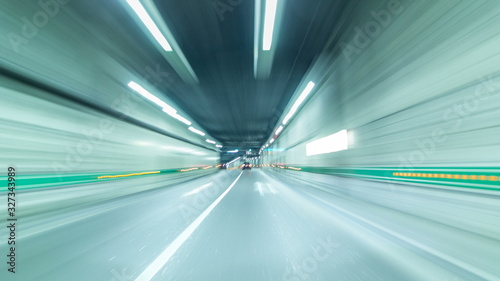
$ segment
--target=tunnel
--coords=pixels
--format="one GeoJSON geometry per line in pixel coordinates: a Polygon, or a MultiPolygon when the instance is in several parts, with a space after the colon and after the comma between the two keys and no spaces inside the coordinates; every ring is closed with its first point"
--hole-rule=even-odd
{"type": "Polygon", "coordinates": [[[464,281],[500,281],[500,1],[493,0],[15,0],[0,1],[0,281],[464,281]]]}

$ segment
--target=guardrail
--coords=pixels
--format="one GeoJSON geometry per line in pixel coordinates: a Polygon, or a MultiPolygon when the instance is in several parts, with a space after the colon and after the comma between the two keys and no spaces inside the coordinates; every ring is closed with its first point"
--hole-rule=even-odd
{"type": "Polygon", "coordinates": [[[407,183],[429,184],[449,186],[490,190],[500,190],[500,167],[417,167],[410,169],[404,169],[397,167],[370,167],[350,168],[328,167],[299,166],[295,165],[291,166],[276,164],[263,165],[263,166],[278,169],[324,174],[373,180],[407,183]]]}

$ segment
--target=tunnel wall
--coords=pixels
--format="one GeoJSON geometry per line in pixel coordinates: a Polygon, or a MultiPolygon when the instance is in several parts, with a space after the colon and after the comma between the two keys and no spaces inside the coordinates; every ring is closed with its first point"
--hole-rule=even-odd
{"type": "Polygon", "coordinates": [[[198,166],[217,165],[219,158],[217,152],[203,147],[193,144],[149,130],[128,122],[125,116],[121,119],[101,113],[97,111],[26,85],[5,77],[0,77],[2,104],[0,114],[0,126],[4,133],[1,147],[4,160],[17,167],[25,174],[54,174],[134,171],[172,169],[198,166]]]}
{"type": "MultiPolygon", "coordinates": [[[[0,178],[0,197],[6,200],[8,167],[15,167],[16,191],[22,203],[17,213],[18,217],[26,217],[52,211],[64,212],[89,204],[95,204],[101,201],[161,187],[167,187],[172,185],[216,172],[215,166],[219,161],[218,152],[204,148],[201,144],[189,143],[137,125],[128,121],[126,117],[120,118],[106,114],[6,77],[0,76],[0,95],[2,99],[0,109],[0,124],[1,136],[0,149],[2,159],[0,169],[5,172],[0,178]]],[[[6,212],[0,218],[6,218],[6,212]]]]}
{"type": "MultiPolygon", "coordinates": [[[[2,142],[1,150],[6,151],[8,162],[20,166],[25,174],[57,174],[159,170],[218,164],[218,153],[210,148],[203,138],[189,131],[186,125],[168,115],[157,106],[130,89],[127,84],[133,80],[176,109],[181,116],[191,119],[168,97],[170,91],[174,91],[179,81],[175,71],[166,64],[156,61],[162,57],[150,58],[154,47],[138,45],[137,30],[123,30],[122,37],[108,30],[106,22],[101,22],[102,34],[94,34],[92,25],[87,16],[97,21],[100,10],[86,10],[76,1],[32,1],[6,2],[0,14],[6,20],[0,27],[0,32],[5,40],[0,40],[0,83],[1,99],[0,124],[7,134],[8,142],[2,142]],[[129,51],[135,56],[126,56],[129,51]]],[[[124,12],[105,16],[110,21],[120,22],[129,16],[124,12]]],[[[120,3],[101,3],[105,5],[115,5],[120,12],[123,7],[120,3]]]]}
{"type": "Polygon", "coordinates": [[[364,1],[362,6],[353,3],[343,25],[332,32],[332,43],[327,49],[336,55],[321,55],[303,81],[304,85],[311,81],[316,82],[316,88],[308,101],[289,123],[270,149],[264,153],[265,163],[279,163],[286,165],[326,167],[363,167],[386,166],[407,168],[437,166],[443,167],[466,166],[500,166],[499,156],[490,152],[499,150],[500,120],[495,117],[500,106],[500,72],[498,68],[500,64],[500,35],[495,27],[500,24],[497,14],[500,4],[494,1],[404,1],[398,6],[396,1],[364,1]],[[349,130],[349,150],[306,157],[306,143],[332,134],[344,129],[349,130]]]}
{"type": "Polygon", "coordinates": [[[7,167],[11,166],[16,168],[17,190],[21,195],[23,207],[19,209],[19,216],[26,216],[89,204],[155,188],[164,187],[213,173],[219,161],[219,153],[201,137],[189,131],[187,126],[163,112],[161,108],[139,95],[127,86],[130,81],[134,81],[177,110],[181,116],[190,119],[169,97],[176,87],[186,86],[153,46],[140,44],[143,34],[139,29],[124,30],[118,33],[108,28],[109,22],[100,22],[99,18],[121,23],[129,18],[121,3],[104,2],[99,4],[112,6],[120,13],[101,15],[95,13],[106,13],[104,9],[88,9],[77,1],[22,1],[2,3],[0,15],[4,21],[0,27],[0,148],[1,156],[0,169],[6,173],[0,175],[0,198],[7,193],[7,167]],[[95,34],[93,29],[100,29],[103,33],[95,34]]]}
{"type": "Polygon", "coordinates": [[[174,103],[169,97],[177,88],[186,86],[175,72],[153,46],[140,44],[143,35],[138,29],[124,30],[118,33],[108,28],[110,22],[121,23],[130,19],[124,8],[125,3],[115,2],[103,2],[98,4],[113,6],[117,13],[97,16],[98,13],[105,13],[104,9],[88,10],[77,1],[57,0],[59,1],[4,1],[0,14],[4,20],[0,28],[0,70],[7,70],[21,77],[59,90],[72,99],[104,107],[119,114],[123,114],[167,132],[175,132],[176,136],[195,142],[199,141],[200,137],[185,129],[185,124],[168,116],[155,104],[141,97],[127,86],[130,81],[134,81],[159,98],[176,109],[182,117],[186,117],[181,108],[174,103]],[[106,18],[108,22],[99,22],[100,16],[106,18]],[[93,28],[100,29],[102,33],[93,32],[93,28]]]}

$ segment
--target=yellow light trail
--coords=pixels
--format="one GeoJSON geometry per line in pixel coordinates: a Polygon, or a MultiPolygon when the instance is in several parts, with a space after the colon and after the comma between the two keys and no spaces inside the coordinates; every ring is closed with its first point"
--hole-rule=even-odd
{"type": "Polygon", "coordinates": [[[436,178],[442,178],[460,180],[471,180],[492,181],[499,181],[500,177],[498,176],[475,175],[470,175],[448,174],[444,174],[424,173],[393,173],[394,176],[403,177],[415,177],[436,178]]]}
{"type": "Polygon", "coordinates": [[[186,172],[200,169],[198,168],[188,168],[190,169],[186,169],[178,170],[181,172],[186,172]]]}
{"type": "Polygon", "coordinates": [[[113,178],[128,177],[132,176],[136,176],[152,174],[158,174],[161,172],[159,171],[153,171],[151,172],[135,173],[119,175],[113,175],[101,176],[97,177],[98,179],[113,178]]]}

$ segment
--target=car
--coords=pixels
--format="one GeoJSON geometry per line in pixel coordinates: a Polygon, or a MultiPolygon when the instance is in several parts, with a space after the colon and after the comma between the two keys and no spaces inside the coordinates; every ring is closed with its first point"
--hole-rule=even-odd
{"type": "Polygon", "coordinates": [[[250,163],[246,162],[244,162],[242,166],[242,170],[251,170],[252,165],[250,163]]]}

